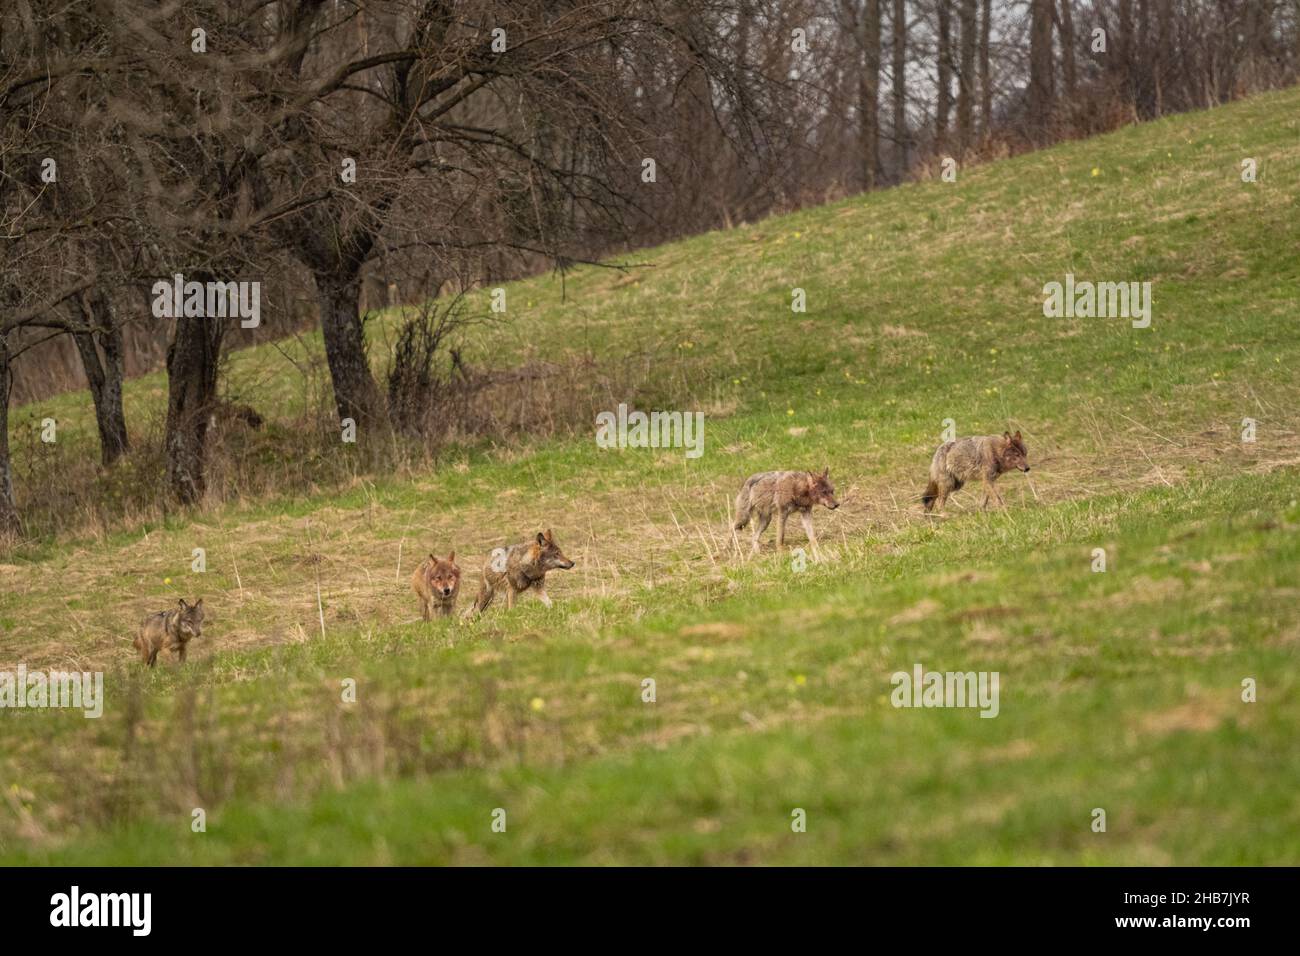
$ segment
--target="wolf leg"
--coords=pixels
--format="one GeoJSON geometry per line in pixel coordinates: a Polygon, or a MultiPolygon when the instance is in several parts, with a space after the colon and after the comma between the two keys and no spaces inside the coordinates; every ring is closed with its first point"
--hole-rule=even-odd
{"type": "Polygon", "coordinates": [[[1000,496],[992,482],[986,477],[983,482],[985,493],[983,503],[982,510],[987,510],[988,504],[991,497],[1000,500],[1000,496]]]}
{"type": "Polygon", "coordinates": [[[784,547],[785,539],[785,524],[787,519],[788,513],[785,508],[779,508],[777,512],[776,547],[778,551],[784,547]]]}
{"type": "Polygon", "coordinates": [[[815,559],[820,560],[821,557],[815,533],[811,514],[807,512],[801,512],[801,522],[810,545],[815,559]]]}
{"type": "Polygon", "coordinates": [[[535,589],[539,598],[546,608],[552,608],[553,603],[545,590],[544,585],[539,583],[539,584],[535,589]]]}
{"type": "Polygon", "coordinates": [[[760,513],[758,517],[754,522],[752,536],[752,553],[758,553],[760,549],[759,539],[770,523],[772,516],[770,512],[760,513]]]}

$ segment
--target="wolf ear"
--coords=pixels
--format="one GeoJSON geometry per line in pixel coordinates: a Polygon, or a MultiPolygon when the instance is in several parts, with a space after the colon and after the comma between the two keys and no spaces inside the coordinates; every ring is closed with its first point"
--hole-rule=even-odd
{"type": "Polygon", "coordinates": [[[1022,441],[1021,431],[1018,429],[1014,435],[1014,440],[1018,442],[1022,441]]]}
{"type": "Polygon", "coordinates": [[[431,551],[428,556],[430,561],[436,563],[438,559],[436,557],[431,551]]]}
{"type": "Polygon", "coordinates": [[[548,528],[545,534],[545,538],[547,542],[553,542],[553,534],[552,530],[548,528]]]}
{"type": "Polygon", "coordinates": [[[454,550],[449,553],[447,560],[447,563],[451,564],[455,564],[455,554],[454,550]]]}
{"type": "Polygon", "coordinates": [[[536,539],[538,545],[544,545],[546,540],[544,533],[538,532],[536,539]]]}
{"type": "Polygon", "coordinates": [[[183,609],[188,607],[187,603],[184,598],[178,598],[178,606],[183,609]]]}
{"type": "Polygon", "coordinates": [[[201,607],[203,603],[203,598],[199,598],[192,607],[192,609],[196,609],[201,607]]]}
{"type": "Polygon", "coordinates": [[[826,466],[823,471],[821,478],[829,478],[829,466],[826,466]]]}

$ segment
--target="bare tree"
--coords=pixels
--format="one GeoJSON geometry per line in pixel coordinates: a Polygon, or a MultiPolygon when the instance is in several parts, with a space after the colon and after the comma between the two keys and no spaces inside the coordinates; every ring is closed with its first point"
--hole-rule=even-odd
{"type": "MultiPolygon", "coordinates": [[[[22,18],[26,29],[4,34],[5,52],[19,71],[5,93],[4,126],[21,139],[26,155],[11,169],[9,186],[26,196],[23,230],[34,238],[60,236],[59,247],[48,247],[39,268],[10,280],[28,286],[38,286],[42,276],[56,282],[60,273],[99,274],[105,283],[107,238],[121,231],[120,195],[109,187],[116,174],[84,120],[93,80],[60,60],[59,55],[82,54],[93,48],[94,31],[76,9],[58,5],[28,4],[22,18]],[[51,37],[63,37],[70,49],[49,49],[51,37]],[[43,69],[48,71],[48,82],[38,81],[43,69]],[[39,176],[33,165],[39,159],[39,176]]],[[[45,342],[62,332],[73,339],[90,387],[100,436],[102,462],[109,466],[129,448],[121,392],[123,369],[121,329],[104,286],[90,287],[43,315],[33,316],[26,327],[40,330],[45,342]]]]}
{"type": "Polygon", "coordinates": [[[979,80],[981,95],[981,133],[988,136],[992,125],[992,105],[993,97],[990,48],[991,32],[992,0],[983,0],[982,11],[980,19],[979,64],[979,80]]]}
{"type": "Polygon", "coordinates": [[[977,43],[977,0],[961,0],[960,11],[960,56],[958,115],[958,139],[963,153],[970,147],[974,139],[974,126],[975,66],[977,43]]]}
{"type": "Polygon", "coordinates": [[[906,68],[907,64],[907,25],[905,0],[894,0],[892,24],[892,73],[893,129],[897,170],[900,179],[908,168],[910,147],[906,110],[907,98],[906,68]]]}
{"type": "Polygon", "coordinates": [[[1028,105],[1029,119],[1035,138],[1041,141],[1045,138],[1054,105],[1054,66],[1052,24],[1052,0],[1030,0],[1030,68],[1028,105]]]}
{"type": "Polygon", "coordinates": [[[108,295],[100,286],[75,298],[77,325],[69,328],[80,356],[92,399],[100,441],[102,463],[109,467],[130,449],[123,403],[123,385],[125,374],[122,329],[113,312],[108,295]]]}
{"type": "Polygon", "coordinates": [[[744,114],[762,93],[752,80],[745,86],[724,51],[727,7],[647,1],[633,5],[575,0],[485,7],[478,3],[372,4],[388,16],[373,18],[363,38],[336,21],[341,15],[322,5],[300,6],[283,28],[280,44],[302,52],[283,60],[276,85],[274,134],[250,150],[249,173],[259,208],[285,202],[287,196],[309,196],[312,200],[268,221],[266,235],[308,267],[316,285],[325,344],[339,416],[382,429],[386,410],[367,357],[358,300],[361,271],[378,249],[422,245],[432,254],[478,250],[483,264],[495,252],[527,253],[559,263],[584,258],[584,234],[626,235],[630,215],[642,207],[632,188],[643,157],[633,147],[655,133],[645,120],[656,90],[666,89],[716,116],[725,103],[744,114]],[[417,217],[426,234],[400,236],[394,223],[417,217]],[[307,39],[323,33],[331,39],[317,51],[307,39]]]}
{"type": "MultiPolygon", "coordinates": [[[[165,438],[167,486],[180,502],[189,504],[200,501],[206,488],[205,459],[209,423],[217,402],[217,379],[226,325],[209,317],[182,315],[176,319],[175,334],[167,355],[168,390],[165,438]]],[[[212,280],[209,274],[199,273],[194,281],[206,282],[212,280]]]]}
{"type": "Polygon", "coordinates": [[[11,358],[7,342],[7,332],[0,329],[0,538],[17,535],[22,529],[14,493],[13,470],[9,442],[9,404],[12,381],[11,358]]]}
{"type": "Polygon", "coordinates": [[[1078,85],[1075,52],[1075,35],[1073,21],[1072,0],[1059,0],[1059,12],[1056,23],[1060,38],[1061,55],[1064,90],[1066,98],[1073,104],[1075,100],[1078,85]]]}
{"type": "Polygon", "coordinates": [[[947,137],[952,100],[952,69],[953,65],[951,31],[951,0],[936,0],[938,20],[937,43],[937,87],[935,132],[936,144],[942,147],[947,137]]]}
{"type": "Polygon", "coordinates": [[[863,54],[858,95],[858,105],[860,120],[860,133],[859,154],[864,188],[870,190],[875,187],[880,160],[879,144],[880,138],[880,112],[879,105],[881,54],[881,0],[863,0],[860,19],[860,35],[863,54]]]}

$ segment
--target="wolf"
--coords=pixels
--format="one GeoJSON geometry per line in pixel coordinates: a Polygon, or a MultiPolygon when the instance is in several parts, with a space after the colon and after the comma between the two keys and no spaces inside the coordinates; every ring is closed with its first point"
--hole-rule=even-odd
{"type": "Polygon", "coordinates": [[[453,550],[444,561],[431,553],[418,567],[411,577],[411,585],[421,604],[423,621],[431,620],[436,609],[437,616],[444,617],[452,615],[459,591],[461,572],[455,561],[455,553],[453,550]]]}
{"type": "Polygon", "coordinates": [[[759,539],[775,514],[777,518],[777,549],[784,547],[785,523],[790,513],[797,511],[815,557],[821,558],[811,518],[811,511],[814,505],[819,503],[831,510],[838,508],[827,466],[822,473],[795,471],[773,471],[752,475],[745,482],[735,501],[735,530],[742,530],[749,524],[752,514],[756,516],[752,533],[752,554],[759,551],[759,539]]]}
{"type": "Polygon", "coordinates": [[[159,652],[165,647],[182,663],[186,661],[188,643],[194,638],[201,636],[204,613],[202,597],[191,606],[182,597],[175,608],[155,613],[146,617],[134,642],[142,663],[154,668],[159,652]]]}
{"type": "Polygon", "coordinates": [[[1027,450],[1019,430],[1014,434],[977,436],[946,442],[935,451],[930,468],[930,480],[922,496],[923,507],[927,513],[935,509],[941,512],[949,495],[974,479],[982,480],[985,493],[983,507],[987,508],[991,495],[1000,505],[1005,506],[1005,502],[995,486],[996,479],[1004,472],[1017,469],[1028,474],[1027,450]]]}
{"type": "Polygon", "coordinates": [[[556,569],[568,570],[574,568],[574,561],[568,560],[555,543],[552,532],[549,528],[545,533],[539,532],[533,541],[496,549],[483,568],[482,581],[474,603],[465,616],[485,610],[491,603],[497,591],[504,589],[508,609],[513,608],[516,596],[530,589],[536,591],[540,600],[549,608],[553,604],[545,590],[544,580],[547,572],[556,569]]]}

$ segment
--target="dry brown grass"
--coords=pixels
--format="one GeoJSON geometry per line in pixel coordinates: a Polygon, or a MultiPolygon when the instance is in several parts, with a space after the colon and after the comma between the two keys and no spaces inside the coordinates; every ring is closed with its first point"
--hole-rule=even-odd
{"type": "MultiPolygon", "coordinates": [[[[523,529],[551,526],[576,569],[551,575],[547,587],[555,599],[606,598],[629,604],[634,593],[686,573],[702,582],[706,600],[711,588],[729,589],[722,568],[747,560],[748,541],[730,531],[734,479],[718,479],[702,487],[668,469],[627,490],[582,494],[538,489],[522,495],[513,489],[467,507],[391,510],[372,495],[361,510],[322,505],[305,517],[281,515],[240,522],[236,531],[221,521],[200,519],[182,532],[151,531],[118,546],[94,541],[36,565],[0,564],[0,585],[24,608],[41,608],[43,613],[11,621],[0,647],[0,669],[24,661],[30,666],[98,670],[129,662],[131,638],[142,617],[173,602],[175,593],[205,598],[209,616],[204,639],[191,651],[194,660],[221,650],[309,641],[321,632],[315,580],[319,573],[325,628],[360,627],[362,634],[418,621],[418,609],[404,577],[427,550],[455,548],[465,575],[463,604],[471,600],[483,561],[492,547],[519,539],[523,529]],[[188,572],[191,547],[206,548],[209,571],[202,576],[188,572]]],[[[1103,432],[1093,451],[1071,455],[1047,442],[1030,445],[1034,471],[1004,476],[1000,483],[1012,523],[1018,508],[1183,482],[1189,469],[1268,471],[1292,463],[1287,441],[1246,446],[1224,428],[1208,427],[1187,435],[1154,437],[1136,421],[1127,430],[1103,432]]],[[[889,542],[911,529],[937,521],[960,521],[962,513],[980,509],[976,493],[954,495],[947,517],[924,516],[915,498],[924,474],[920,456],[909,464],[900,456],[885,476],[841,482],[839,511],[814,513],[818,534],[830,560],[844,557],[868,542],[889,542]]],[[[1124,592],[1117,600],[1165,600],[1169,595],[1124,592]]],[[[788,545],[802,546],[802,531],[791,526],[788,545]]],[[[841,474],[853,472],[853,462],[836,463],[841,474]]],[[[773,553],[770,528],[763,555],[773,553]]]]}

